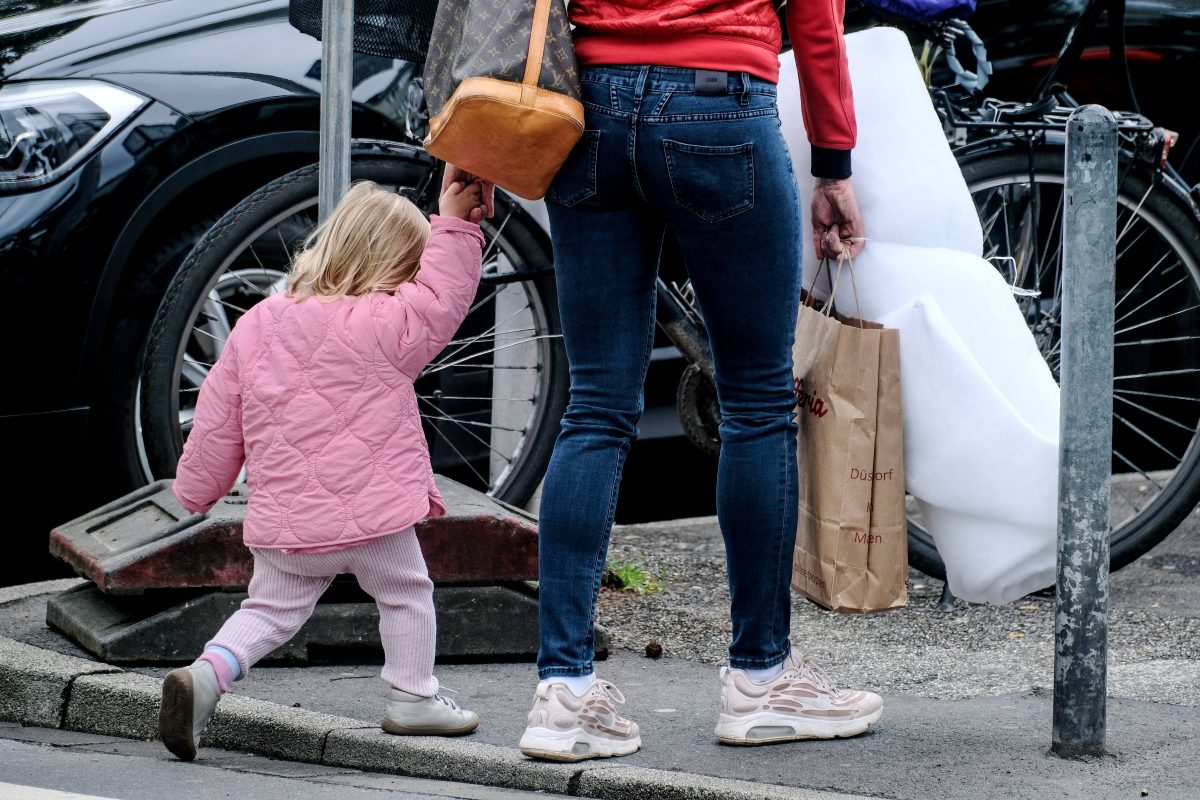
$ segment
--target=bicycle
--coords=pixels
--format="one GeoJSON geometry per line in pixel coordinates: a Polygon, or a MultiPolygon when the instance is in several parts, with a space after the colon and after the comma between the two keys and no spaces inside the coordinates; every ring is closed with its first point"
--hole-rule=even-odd
{"type": "MultiPolygon", "coordinates": [[[[1114,436],[1114,474],[1132,474],[1146,485],[1147,502],[1113,525],[1112,569],[1132,561],[1167,535],[1200,499],[1200,447],[1196,431],[1200,416],[1200,368],[1194,343],[1200,336],[1200,217],[1181,183],[1165,168],[1165,134],[1139,115],[1121,114],[1122,168],[1120,196],[1122,244],[1118,260],[1118,336],[1116,424],[1127,426],[1114,436]],[[1181,429],[1191,433],[1185,449],[1172,449],[1156,438],[1181,429]],[[1132,439],[1151,442],[1152,462],[1131,450],[1132,439]],[[1183,389],[1164,391],[1162,381],[1185,381],[1183,389]],[[1172,361],[1181,368],[1160,369],[1152,365],[1172,361]],[[1133,331],[1143,339],[1121,339],[1133,331]]],[[[567,400],[567,368],[558,321],[550,241],[536,207],[498,192],[496,218],[485,223],[485,272],[479,295],[455,340],[416,382],[435,470],[520,507],[532,497],[548,461],[567,400]]],[[[228,212],[197,244],[168,288],[152,324],[138,392],[145,458],[154,475],[169,475],[180,452],[198,389],[237,316],[261,297],[281,289],[290,254],[316,223],[316,165],[295,171],[263,187],[228,212]]],[[[1061,200],[1064,125],[1073,100],[1049,83],[1033,104],[1000,103],[963,84],[960,74],[956,86],[930,89],[984,224],[985,254],[1007,275],[1045,357],[1055,366],[1059,336],[1059,254],[1053,246],[1061,200]]],[[[673,238],[663,238],[656,307],[659,327],[687,361],[675,403],[686,436],[704,452],[719,451],[719,416],[706,333],[673,238]]],[[[419,81],[408,87],[408,142],[357,142],[352,161],[352,179],[369,178],[409,195],[422,209],[433,210],[439,166],[417,146],[423,126],[419,81]]],[[[944,569],[929,536],[915,516],[910,520],[910,563],[931,576],[944,577],[944,569]]],[[[902,25],[909,34],[945,44],[969,30],[962,22],[902,25]]],[[[1064,66],[1079,54],[1073,45],[1096,20],[1095,7],[1120,0],[1091,0],[1058,60],[1064,66]]]]}
{"type": "MultiPolygon", "coordinates": [[[[1200,500],[1200,361],[1195,343],[1200,337],[1200,215],[1192,191],[1168,162],[1172,135],[1136,112],[1117,112],[1120,162],[1118,194],[1113,457],[1114,503],[1110,520],[1111,564],[1114,571],[1136,559],[1172,532],[1200,500]],[[1121,508],[1129,497],[1136,498],[1129,508],[1121,508]]],[[[1123,30],[1124,0],[1089,0],[1058,56],[1029,102],[1005,102],[983,97],[978,79],[987,74],[986,57],[977,36],[971,45],[980,64],[973,73],[951,60],[956,85],[930,91],[984,226],[984,255],[1006,275],[1042,353],[1057,378],[1061,324],[1061,219],[1066,123],[1071,111],[1080,105],[1056,79],[1075,67],[1103,11],[1108,13],[1112,62],[1136,109],[1136,99],[1124,57],[1123,30]]],[[[910,563],[929,575],[945,576],[931,538],[915,517],[910,517],[910,563]]],[[[965,22],[952,21],[920,29],[918,37],[950,47],[958,36],[972,38],[965,22]]]]}

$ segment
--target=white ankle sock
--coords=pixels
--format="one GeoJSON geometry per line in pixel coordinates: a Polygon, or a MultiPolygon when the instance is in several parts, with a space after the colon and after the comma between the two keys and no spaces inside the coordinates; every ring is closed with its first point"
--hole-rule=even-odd
{"type": "Polygon", "coordinates": [[[768,682],[781,674],[784,668],[784,664],[782,663],[770,667],[758,669],[745,669],[744,671],[753,683],[763,684],[768,682]]]}
{"type": "Polygon", "coordinates": [[[581,697],[596,679],[595,673],[593,672],[587,675],[581,676],[551,676],[545,680],[549,683],[560,683],[564,685],[577,697],[581,697]]]}

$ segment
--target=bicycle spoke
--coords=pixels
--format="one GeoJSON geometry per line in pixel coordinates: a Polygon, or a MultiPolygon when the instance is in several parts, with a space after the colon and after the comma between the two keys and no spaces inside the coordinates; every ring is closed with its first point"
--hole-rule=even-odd
{"type": "Polygon", "coordinates": [[[1122,329],[1114,331],[1114,338],[1125,333],[1183,314],[1200,309],[1200,303],[1151,320],[1150,320],[1122,329]]]}
{"type": "Polygon", "coordinates": [[[1147,277],[1157,272],[1162,263],[1171,255],[1171,251],[1168,250],[1164,255],[1141,276],[1134,285],[1123,294],[1115,303],[1114,308],[1119,308],[1122,303],[1132,295],[1147,277]]]}
{"type": "MultiPolygon", "coordinates": [[[[510,321],[519,315],[528,311],[527,307],[519,309],[504,320],[495,323],[492,327],[475,337],[467,340],[456,350],[438,362],[432,363],[426,367],[435,367],[439,366],[455,356],[471,345],[477,343],[505,323],[510,321]]],[[[496,337],[492,337],[494,342],[496,337]]]]}
{"type": "Polygon", "coordinates": [[[469,317],[473,312],[477,310],[497,296],[506,286],[500,286],[492,291],[492,293],[482,300],[471,306],[464,317],[469,317]]]}
{"type": "MultiPolygon", "coordinates": [[[[227,339],[219,337],[201,328],[197,327],[193,329],[194,333],[205,336],[223,345],[227,340],[227,339]]],[[[220,355],[219,350],[216,355],[220,355]]]]}
{"type": "MultiPolygon", "coordinates": [[[[270,296],[257,285],[246,279],[243,274],[244,270],[230,270],[225,273],[231,275],[248,287],[259,294],[262,298],[266,298],[270,296]]],[[[262,270],[265,274],[267,272],[266,268],[261,266],[261,262],[259,262],[262,270]]],[[[251,250],[253,253],[253,246],[251,250]]],[[[256,261],[257,256],[255,255],[256,261]]]]}
{"type": "Polygon", "coordinates": [[[502,222],[496,229],[491,241],[485,249],[482,255],[481,263],[487,263],[491,253],[500,239],[504,229],[515,212],[510,209],[507,215],[502,222]]]}
{"type": "MultiPolygon", "coordinates": [[[[492,329],[479,335],[463,339],[453,340],[447,343],[447,347],[458,344],[467,344],[476,343],[486,338],[495,339],[501,337],[516,334],[522,334],[531,333],[537,331],[536,327],[530,327],[528,328],[506,330],[491,336],[488,335],[492,329]]],[[[522,309],[520,313],[522,313],[528,309],[522,309]]]]}
{"type": "Polygon", "coordinates": [[[1062,241],[1061,236],[1055,238],[1054,233],[1058,226],[1059,216],[1063,206],[1063,202],[1056,202],[1054,205],[1055,210],[1050,223],[1048,235],[1045,237],[1046,247],[1039,257],[1039,265],[1045,263],[1057,263],[1059,255],[1061,251],[1062,241]],[[1046,253],[1053,242],[1058,242],[1054,253],[1051,257],[1052,261],[1046,261],[1046,253]]]}
{"type": "MultiPolygon", "coordinates": [[[[1153,485],[1161,492],[1165,487],[1136,465],[1120,451],[1114,449],[1114,455],[1120,460],[1153,485]]],[[[1140,508],[1135,510],[1140,512],[1140,508]]]]}
{"type": "Polygon", "coordinates": [[[1182,336],[1135,340],[1136,341],[1114,343],[1114,347],[1123,347],[1141,345],[1146,346],[1156,344],[1175,343],[1200,340],[1200,336],[1194,335],[1182,336]]]}
{"type": "Polygon", "coordinates": [[[1183,430],[1192,434],[1196,433],[1196,429],[1166,416],[1147,407],[1114,393],[1114,399],[1125,403],[1153,417],[1183,430]]]}
{"type": "Polygon", "coordinates": [[[1146,234],[1152,230],[1149,225],[1146,225],[1143,221],[1143,227],[1140,233],[1130,242],[1126,245],[1124,249],[1118,252],[1116,258],[1116,262],[1120,263],[1123,258],[1146,234]]]}
{"type": "Polygon", "coordinates": [[[1121,394],[1141,396],[1156,397],[1166,399],[1200,403],[1200,397],[1178,395],[1127,389],[1114,389],[1114,394],[1121,394]]]}
{"type": "Polygon", "coordinates": [[[535,401],[535,397],[522,398],[479,396],[419,395],[417,397],[431,401],[435,400],[440,401],[469,401],[530,403],[535,401]]]}
{"type": "Polygon", "coordinates": [[[1169,450],[1154,438],[1120,414],[1115,411],[1113,415],[1114,419],[1121,422],[1148,442],[1173,459],[1177,465],[1182,461],[1182,457],[1177,455],[1169,450]]]}
{"type": "MultiPolygon", "coordinates": [[[[471,463],[462,452],[458,449],[447,435],[441,431],[439,424],[430,425],[433,429],[459,457],[466,466],[472,471],[485,487],[491,489],[491,484],[471,463]]],[[[423,419],[430,419],[424,415],[421,415],[423,419]]]]}
{"type": "Polygon", "coordinates": [[[1153,190],[1154,185],[1152,182],[1137,204],[1130,213],[1129,217],[1124,228],[1120,231],[1116,237],[1116,244],[1119,246],[1122,240],[1132,225],[1134,221],[1140,218],[1139,213],[1143,205],[1153,190]]]}
{"type": "MultiPolygon", "coordinates": [[[[526,431],[522,429],[511,428],[502,426],[468,420],[455,419],[456,424],[460,425],[487,428],[493,430],[498,430],[506,432],[519,433],[525,433],[526,431]]],[[[433,405],[432,401],[426,401],[431,405],[433,405]]]]}
{"type": "Polygon", "coordinates": [[[1188,368],[1141,373],[1114,376],[1114,380],[1130,380],[1146,378],[1161,377],[1200,373],[1200,367],[1188,368]]]}
{"type": "MultiPolygon", "coordinates": [[[[424,402],[435,410],[439,416],[438,418],[458,425],[469,435],[508,463],[511,463],[511,459],[504,454],[498,451],[489,443],[484,440],[468,427],[464,425],[462,421],[450,416],[443,411],[430,401],[426,400],[424,402]]],[[[429,419],[426,415],[422,414],[421,417],[429,419]]]]}
{"type": "Polygon", "coordinates": [[[205,304],[204,311],[210,321],[216,324],[218,335],[228,338],[232,330],[232,325],[225,311],[224,305],[221,300],[215,289],[210,292],[205,304]]]}
{"type": "Polygon", "coordinates": [[[984,221],[982,226],[983,230],[983,235],[985,242],[990,236],[997,220],[1001,215],[1004,208],[1003,203],[997,205],[996,210],[988,219],[984,221]]]}
{"type": "Polygon", "coordinates": [[[1188,276],[1186,274],[1173,284],[1163,289],[1131,310],[1116,319],[1114,325],[1119,324],[1135,313],[1182,284],[1188,280],[1188,276]]]}
{"type": "Polygon", "coordinates": [[[181,372],[181,377],[189,381],[195,386],[199,387],[205,379],[212,366],[198,361],[193,357],[185,353],[183,357],[183,362],[181,372]]]}
{"type": "MultiPolygon", "coordinates": [[[[456,361],[438,364],[435,368],[428,368],[418,377],[423,377],[443,370],[452,367],[466,364],[472,359],[543,339],[560,338],[560,335],[545,334],[528,338],[524,340],[507,344],[472,354],[456,361]]],[[[520,369],[528,369],[528,367],[514,367],[509,368],[520,369]]]]}

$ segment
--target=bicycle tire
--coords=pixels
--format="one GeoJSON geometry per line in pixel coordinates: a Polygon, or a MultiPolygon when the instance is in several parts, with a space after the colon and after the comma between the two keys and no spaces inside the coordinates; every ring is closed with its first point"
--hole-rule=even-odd
{"type": "MultiPolygon", "coordinates": [[[[1190,291],[1190,298],[1200,298],[1200,224],[1194,206],[1156,178],[1147,169],[1122,162],[1118,205],[1159,233],[1179,257],[1188,281],[1179,292],[1190,291]]],[[[1192,436],[1164,491],[1159,493],[1127,520],[1116,525],[1110,535],[1110,570],[1117,570],[1137,559],[1169,535],[1200,501],[1200,432],[1192,419],[1192,436]]],[[[1027,143],[1014,141],[958,154],[963,175],[978,205],[980,193],[988,187],[1003,186],[1005,180],[1028,182],[1031,173],[1036,183],[1062,187],[1065,155],[1062,144],[1044,144],[1031,151],[1027,143]]],[[[945,568],[928,533],[910,518],[909,533],[909,559],[911,566],[935,578],[945,579],[945,568]]],[[[1180,395],[1200,398],[1194,390],[1200,368],[1200,346],[1182,350],[1187,362],[1179,365],[1189,388],[1180,391],[1180,395]]],[[[1117,262],[1118,302],[1129,289],[1123,278],[1131,266],[1117,262]]],[[[1200,320],[1192,313],[1186,318],[1193,332],[1200,333],[1200,320]]],[[[1114,438],[1124,428],[1114,417],[1114,438]]],[[[1163,270],[1170,269],[1172,262],[1165,260],[1163,270]]]]}
{"type": "MultiPolygon", "coordinates": [[[[316,209],[318,179],[316,164],[293,171],[262,187],[230,210],[198,241],[170,283],[155,314],[144,352],[139,390],[141,435],[147,461],[156,478],[172,476],[182,448],[184,436],[180,413],[181,374],[196,325],[221,276],[232,270],[233,259],[255,245],[274,220],[288,219],[289,209],[316,209]]],[[[566,358],[562,343],[549,245],[531,218],[511,199],[498,192],[495,222],[485,222],[485,231],[501,229],[487,239],[497,253],[519,258],[535,277],[519,281],[507,281],[494,290],[493,298],[515,285],[540,309],[535,338],[545,342],[546,363],[538,365],[537,403],[502,483],[477,487],[514,506],[524,506],[532,497],[548,464],[568,394],[566,358]]],[[[369,179],[386,186],[414,188],[431,179],[432,160],[414,153],[412,157],[397,155],[361,157],[352,159],[351,180],[369,179]]],[[[473,356],[462,356],[442,371],[449,376],[479,371],[473,356]]],[[[430,427],[451,425],[449,416],[426,422],[426,437],[433,440],[434,466],[438,470],[437,448],[443,435],[430,427]]],[[[489,284],[483,283],[475,306],[485,303],[478,298],[489,290],[489,284]]],[[[454,340],[444,353],[457,346],[462,353],[462,344],[454,340]]],[[[482,397],[454,398],[450,400],[486,400],[482,397]]],[[[459,423],[466,430],[480,422],[459,423]]],[[[504,332],[492,333],[495,342],[504,332]]],[[[283,240],[285,254],[291,244],[283,240]]]]}

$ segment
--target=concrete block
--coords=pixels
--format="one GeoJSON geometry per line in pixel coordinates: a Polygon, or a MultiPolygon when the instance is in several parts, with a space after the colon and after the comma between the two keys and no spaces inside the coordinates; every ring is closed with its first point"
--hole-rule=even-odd
{"type": "MultiPolygon", "coordinates": [[[[246,487],[239,484],[206,515],[193,515],[181,507],[171,491],[171,481],[163,480],[136,491],[85,516],[54,528],[50,538],[50,551],[107,594],[137,594],[151,589],[182,588],[240,589],[246,586],[252,572],[252,557],[243,544],[241,534],[248,497],[246,487]]],[[[437,477],[437,483],[445,499],[448,515],[419,522],[416,530],[433,581],[446,584],[514,582],[537,579],[537,532],[535,522],[528,515],[447,478],[437,477]]]]}
{"type": "Polygon", "coordinates": [[[449,780],[529,791],[568,793],[573,780],[581,772],[592,769],[591,765],[571,765],[535,762],[524,757],[517,750],[474,742],[467,738],[406,737],[389,735],[378,729],[334,731],[327,739],[323,764],[424,778],[449,780]]]}
{"type": "Polygon", "coordinates": [[[0,720],[57,729],[62,721],[68,688],[79,676],[120,671],[112,667],[55,653],[14,641],[0,636],[0,720]]]}
{"type": "MultiPolygon", "coordinates": [[[[135,596],[115,596],[100,592],[94,585],[86,584],[52,598],[47,605],[47,623],[102,660],[111,663],[188,664],[245,598],[245,593],[158,590],[135,596]]],[[[502,586],[438,586],[433,593],[438,625],[437,654],[440,659],[533,660],[538,650],[537,598],[527,589],[502,586]]],[[[267,663],[303,663],[325,655],[361,654],[374,658],[382,656],[377,607],[353,582],[334,585],[314,610],[314,614],[295,637],[268,656],[267,663]]],[[[610,645],[607,631],[597,629],[597,658],[604,658],[610,645]]]]}
{"type": "Polygon", "coordinates": [[[251,575],[252,557],[241,541],[241,528],[247,500],[246,486],[238,485],[206,515],[193,515],[179,504],[171,490],[172,481],[162,480],[135,491],[80,518],[52,529],[49,552],[72,566],[77,573],[95,583],[102,591],[115,594],[137,594],[149,588],[187,588],[192,587],[237,588],[246,586],[251,575]]]}
{"type": "Polygon", "coordinates": [[[638,767],[616,766],[609,769],[588,770],[581,774],[576,791],[579,796],[604,800],[644,800],[649,797],[658,800],[871,800],[859,796],[706,776],[682,772],[638,767]]]}
{"type": "Polygon", "coordinates": [[[152,677],[139,674],[122,672],[115,674],[90,675],[77,678],[72,685],[63,727],[70,730],[145,740],[156,738],[158,734],[158,719],[161,700],[161,681],[152,677]]]}
{"type": "Polygon", "coordinates": [[[209,592],[199,595],[194,592],[162,590],[134,596],[105,595],[93,584],[87,583],[51,598],[47,604],[47,624],[101,660],[111,663],[190,663],[245,597],[245,593],[209,592]]]}

